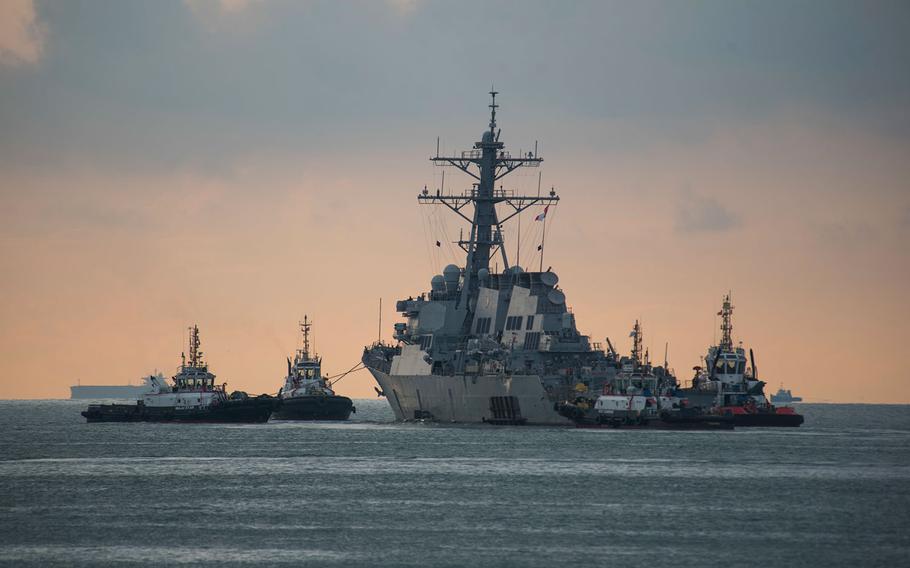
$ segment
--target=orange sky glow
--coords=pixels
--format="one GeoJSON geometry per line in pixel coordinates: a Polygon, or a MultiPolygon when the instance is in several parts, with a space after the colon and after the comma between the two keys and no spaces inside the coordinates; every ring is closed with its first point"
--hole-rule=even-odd
{"type": "MultiPolygon", "coordinates": [[[[79,134],[64,149],[37,144],[45,134],[14,117],[23,97],[0,97],[0,119],[18,127],[3,129],[0,152],[29,159],[0,159],[0,398],[67,398],[72,384],[123,384],[156,370],[173,375],[190,325],[199,323],[204,351],[212,371],[232,389],[276,393],[299,338],[297,323],[305,314],[314,319],[316,345],[326,374],[337,374],[357,364],[364,345],[391,337],[395,300],[428,291],[430,278],[450,262],[464,265],[454,246],[434,247],[435,240],[454,241],[461,226],[452,214],[416,203],[418,190],[441,184],[440,171],[428,162],[438,135],[447,150],[468,149],[486,126],[489,82],[496,68],[465,77],[457,117],[399,115],[307,130],[277,147],[256,135],[216,168],[189,163],[125,165],[109,152],[83,153],[79,139],[110,138],[102,123],[82,127],[63,105],[28,111],[57,113],[61,126],[79,134]]],[[[629,115],[573,115],[571,100],[530,98],[529,89],[497,81],[502,138],[513,152],[540,142],[543,187],[555,186],[562,200],[550,216],[544,265],[555,270],[581,330],[600,343],[608,336],[622,353],[630,350],[628,331],[640,318],[652,359],[661,361],[667,342],[670,366],[686,381],[713,340],[722,294],[733,291],[735,340],[754,350],[761,376],[773,391],[781,383],[809,401],[910,403],[910,377],[900,356],[910,334],[910,186],[910,138],[894,125],[906,120],[907,101],[894,107],[894,121],[871,123],[805,100],[787,101],[757,115],[734,112],[673,125],[629,115]]],[[[3,81],[38,81],[60,46],[51,15],[38,23],[48,43],[0,69],[3,81]]],[[[539,230],[533,211],[522,216],[521,265],[536,267],[539,230]]],[[[157,106],[149,114],[149,132],[129,134],[141,145],[182,120],[157,106]]],[[[336,390],[351,397],[375,397],[372,378],[364,371],[345,377],[336,390]]],[[[536,170],[506,177],[505,188],[536,193],[536,170]]],[[[413,2],[392,10],[397,18],[425,18],[423,3],[413,2]]],[[[449,169],[444,183],[452,190],[469,188],[469,179],[449,169]]],[[[519,248],[515,222],[506,234],[511,259],[519,248]]],[[[231,13],[267,9],[258,3],[231,3],[231,13]]],[[[211,134],[200,126],[200,153],[211,134]]],[[[206,42],[220,32],[201,27],[206,42]]],[[[219,124],[217,116],[205,114],[205,125],[219,124]]]]}

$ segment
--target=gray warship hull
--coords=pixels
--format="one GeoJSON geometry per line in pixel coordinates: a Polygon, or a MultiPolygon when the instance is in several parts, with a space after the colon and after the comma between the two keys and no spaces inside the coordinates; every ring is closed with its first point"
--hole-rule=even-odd
{"type": "Polygon", "coordinates": [[[387,399],[398,421],[427,419],[440,422],[506,424],[551,425],[571,425],[572,422],[558,413],[537,375],[472,375],[450,376],[428,375],[390,375],[380,370],[368,367],[387,399]]]}

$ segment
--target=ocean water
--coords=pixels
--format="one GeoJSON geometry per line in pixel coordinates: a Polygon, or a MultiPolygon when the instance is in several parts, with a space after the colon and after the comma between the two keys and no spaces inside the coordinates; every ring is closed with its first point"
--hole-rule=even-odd
{"type": "Polygon", "coordinates": [[[800,405],[808,423],[798,429],[742,429],[732,432],[655,432],[561,428],[394,424],[385,400],[356,400],[358,412],[348,423],[273,423],[261,425],[87,424],[79,414],[86,404],[78,401],[0,401],[0,564],[11,566],[311,565],[338,566],[586,566],[599,565],[715,566],[719,565],[910,566],[910,406],[850,405],[800,405]]]}

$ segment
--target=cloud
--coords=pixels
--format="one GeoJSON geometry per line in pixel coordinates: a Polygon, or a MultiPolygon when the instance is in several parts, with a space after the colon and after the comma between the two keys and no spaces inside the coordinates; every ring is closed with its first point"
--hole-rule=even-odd
{"type": "Polygon", "coordinates": [[[256,28],[262,17],[262,10],[254,10],[253,8],[261,4],[263,0],[183,0],[184,5],[202,25],[210,31],[224,31],[224,27],[235,32],[239,29],[249,31],[256,28]]]}
{"type": "Polygon", "coordinates": [[[40,60],[44,47],[46,35],[46,27],[37,18],[33,0],[3,0],[0,4],[0,64],[7,65],[35,64],[40,60]]]}
{"type": "Polygon", "coordinates": [[[699,195],[690,190],[685,189],[680,197],[675,214],[675,230],[679,233],[721,232],[738,228],[742,223],[740,217],[714,197],[699,195]]]}
{"type": "Polygon", "coordinates": [[[251,5],[260,0],[184,0],[184,2],[190,9],[198,14],[204,10],[216,9],[226,13],[238,13],[244,11],[251,5]]]}
{"type": "Polygon", "coordinates": [[[823,243],[841,249],[845,247],[856,247],[865,248],[868,243],[878,240],[879,232],[872,224],[859,220],[844,219],[837,221],[828,221],[820,223],[815,227],[816,234],[823,243]]]}
{"type": "Polygon", "coordinates": [[[386,4],[390,6],[394,10],[401,15],[407,15],[413,13],[418,7],[422,0],[386,0],[386,4]]]}
{"type": "Polygon", "coordinates": [[[904,207],[904,209],[899,222],[902,227],[910,229],[910,206],[904,207]]]}

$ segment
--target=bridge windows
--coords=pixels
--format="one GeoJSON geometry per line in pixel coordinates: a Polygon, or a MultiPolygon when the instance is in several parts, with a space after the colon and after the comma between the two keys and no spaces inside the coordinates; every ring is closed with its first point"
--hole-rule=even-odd
{"type": "Polygon", "coordinates": [[[535,316],[530,314],[527,318],[526,330],[530,330],[533,328],[535,316]]]}
{"type": "Polygon", "coordinates": [[[489,333],[491,326],[491,322],[492,318],[488,317],[477,318],[475,333],[480,334],[485,334],[489,333]]]}
{"type": "Polygon", "coordinates": [[[517,330],[521,330],[523,321],[523,316],[508,316],[506,323],[506,331],[517,330]]]}

